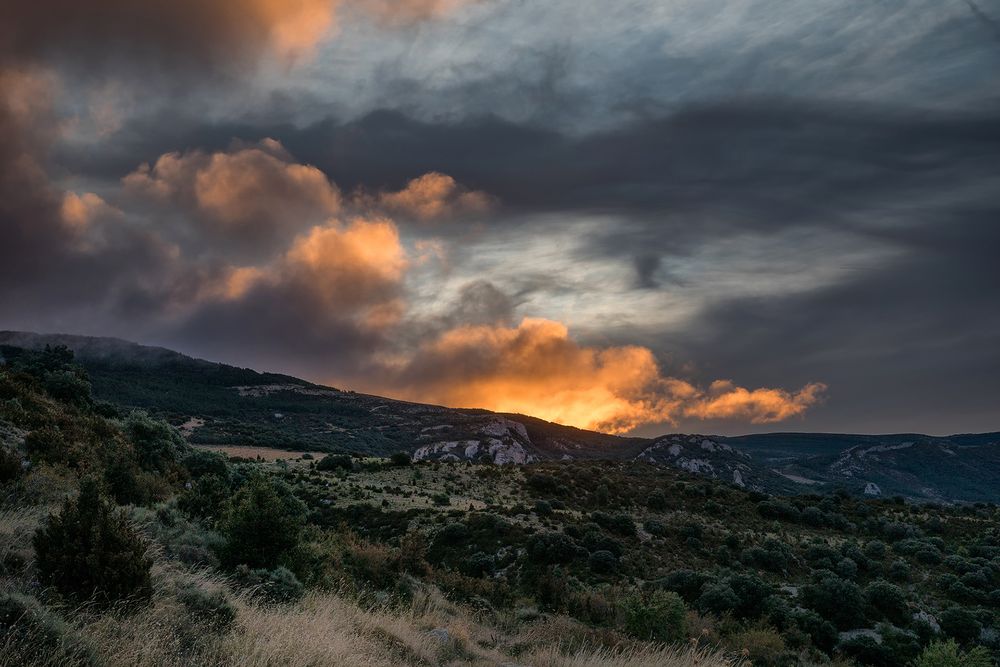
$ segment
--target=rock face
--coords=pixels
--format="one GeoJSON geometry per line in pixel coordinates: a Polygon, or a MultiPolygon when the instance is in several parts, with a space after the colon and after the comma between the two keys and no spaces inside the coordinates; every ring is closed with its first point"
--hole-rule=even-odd
{"type": "Polygon", "coordinates": [[[669,465],[692,473],[732,482],[739,487],[763,490],[766,482],[770,482],[778,476],[755,465],[750,455],[711,438],[699,435],[684,435],[676,434],[659,438],[636,455],[634,460],[658,464],[669,465]]]}
{"type": "MultiPolygon", "coordinates": [[[[462,461],[482,462],[486,460],[499,465],[510,464],[525,464],[537,460],[536,456],[529,453],[527,448],[531,443],[524,425],[520,423],[502,416],[491,417],[477,427],[477,438],[461,440],[445,440],[423,445],[412,454],[413,460],[462,461]]],[[[448,432],[450,428],[432,427],[421,433],[422,437],[448,432]]]]}
{"type": "Polygon", "coordinates": [[[872,482],[868,482],[865,486],[864,491],[864,495],[872,497],[882,496],[881,488],[876,484],[872,482]]]}

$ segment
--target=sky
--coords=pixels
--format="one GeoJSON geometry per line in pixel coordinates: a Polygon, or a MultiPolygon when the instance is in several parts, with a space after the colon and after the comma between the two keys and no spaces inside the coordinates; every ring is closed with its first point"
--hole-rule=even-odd
{"type": "Polygon", "coordinates": [[[612,433],[821,431],[943,434],[1000,430],[1000,6],[984,0],[810,0],[147,0],[39,0],[0,8],[0,329],[115,336],[215,360],[406,400],[522,413],[612,433]]]}

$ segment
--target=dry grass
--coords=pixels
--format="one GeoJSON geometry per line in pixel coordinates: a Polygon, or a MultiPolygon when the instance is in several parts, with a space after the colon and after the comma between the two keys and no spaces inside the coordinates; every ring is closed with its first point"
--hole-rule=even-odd
{"type": "Polygon", "coordinates": [[[47,515],[57,507],[32,507],[4,510],[0,510],[0,563],[10,562],[11,555],[19,552],[24,560],[31,556],[31,539],[36,529],[47,515]]]}
{"type": "MultiPolygon", "coordinates": [[[[201,665],[228,667],[403,667],[495,666],[505,664],[538,667],[690,667],[728,667],[736,664],[718,654],[702,650],[641,645],[630,648],[586,647],[588,628],[568,619],[551,618],[524,625],[500,618],[496,624],[483,621],[444,599],[435,589],[420,590],[407,608],[370,606],[333,593],[313,592],[295,605],[279,606],[263,604],[245,595],[234,593],[222,578],[160,564],[154,573],[158,592],[150,605],[134,613],[92,615],[83,610],[66,616],[75,618],[72,626],[101,659],[101,664],[117,667],[175,667],[201,665]],[[238,613],[230,631],[221,635],[193,624],[175,593],[183,585],[225,589],[238,613]],[[573,636],[573,649],[563,640],[566,634],[573,636]]],[[[13,654],[0,648],[0,665],[12,664],[13,654]]]]}

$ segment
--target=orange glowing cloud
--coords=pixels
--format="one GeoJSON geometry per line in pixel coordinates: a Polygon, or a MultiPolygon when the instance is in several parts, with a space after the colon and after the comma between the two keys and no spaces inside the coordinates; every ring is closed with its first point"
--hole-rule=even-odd
{"type": "Polygon", "coordinates": [[[64,226],[76,232],[85,232],[94,221],[102,217],[120,215],[120,211],[111,206],[95,193],[87,192],[80,195],[73,192],[65,192],[61,206],[61,215],[64,226]]]}
{"type": "Polygon", "coordinates": [[[344,226],[315,227],[306,234],[298,238],[285,257],[281,270],[283,280],[295,282],[303,289],[308,289],[332,305],[373,306],[379,309],[378,319],[385,320],[386,296],[400,285],[408,264],[406,254],[400,242],[398,231],[392,222],[384,219],[368,220],[359,218],[344,226]]]}
{"type": "Polygon", "coordinates": [[[339,212],[341,200],[339,191],[317,167],[295,163],[278,141],[265,139],[255,145],[209,154],[199,151],[163,154],[153,165],[145,164],[123,178],[124,189],[132,195],[146,198],[173,208],[187,208],[218,234],[242,241],[272,240],[284,231],[295,231],[339,212]]]}
{"type": "Polygon", "coordinates": [[[493,198],[481,191],[468,190],[459,184],[450,176],[437,172],[430,172],[408,182],[405,188],[399,191],[381,193],[375,197],[363,194],[356,197],[355,204],[362,208],[380,208],[393,213],[426,222],[461,215],[475,215],[482,214],[490,210],[494,203],[493,198]]]}
{"type": "Polygon", "coordinates": [[[712,383],[707,393],[693,404],[685,406],[684,415],[701,419],[718,418],[731,419],[736,418],[747,419],[752,423],[758,424],[778,422],[802,414],[819,400],[826,387],[823,383],[811,383],[794,393],[779,389],[771,389],[763,388],[751,390],[736,386],[729,380],[720,380],[712,383]]]}
{"type": "Polygon", "coordinates": [[[524,319],[517,327],[495,326],[460,327],[446,332],[423,346],[417,354],[397,368],[391,385],[378,388],[412,400],[435,402],[455,407],[475,407],[534,415],[550,421],[613,433],[624,433],[646,423],[676,423],[680,417],[711,418],[743,418],[758,424],[782,420],[800,414],[818,401],[824,387],[814,383],[793,394],[779,389],[745,389],[724,381],[713,383],[707,392],[686,381],[663,375],[650,349],[634,346],[599,348],[580,345],[570,337],[566,325],[545,319],[524,319]]]}

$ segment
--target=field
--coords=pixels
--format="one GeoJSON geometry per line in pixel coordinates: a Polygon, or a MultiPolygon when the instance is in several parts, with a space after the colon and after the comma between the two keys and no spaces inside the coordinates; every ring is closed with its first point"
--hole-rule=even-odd
{"type": "Polygon", "coordinates": [[[251,460],[260,459],[265,461],[288,460],[302,459],[303,457],[312,458],[314,453],[302,451],[293,451],[257,446],[221,445],[199,445],[192,446],[205,451],[215,452],[230,458],[246,459],[251,460]]]}

